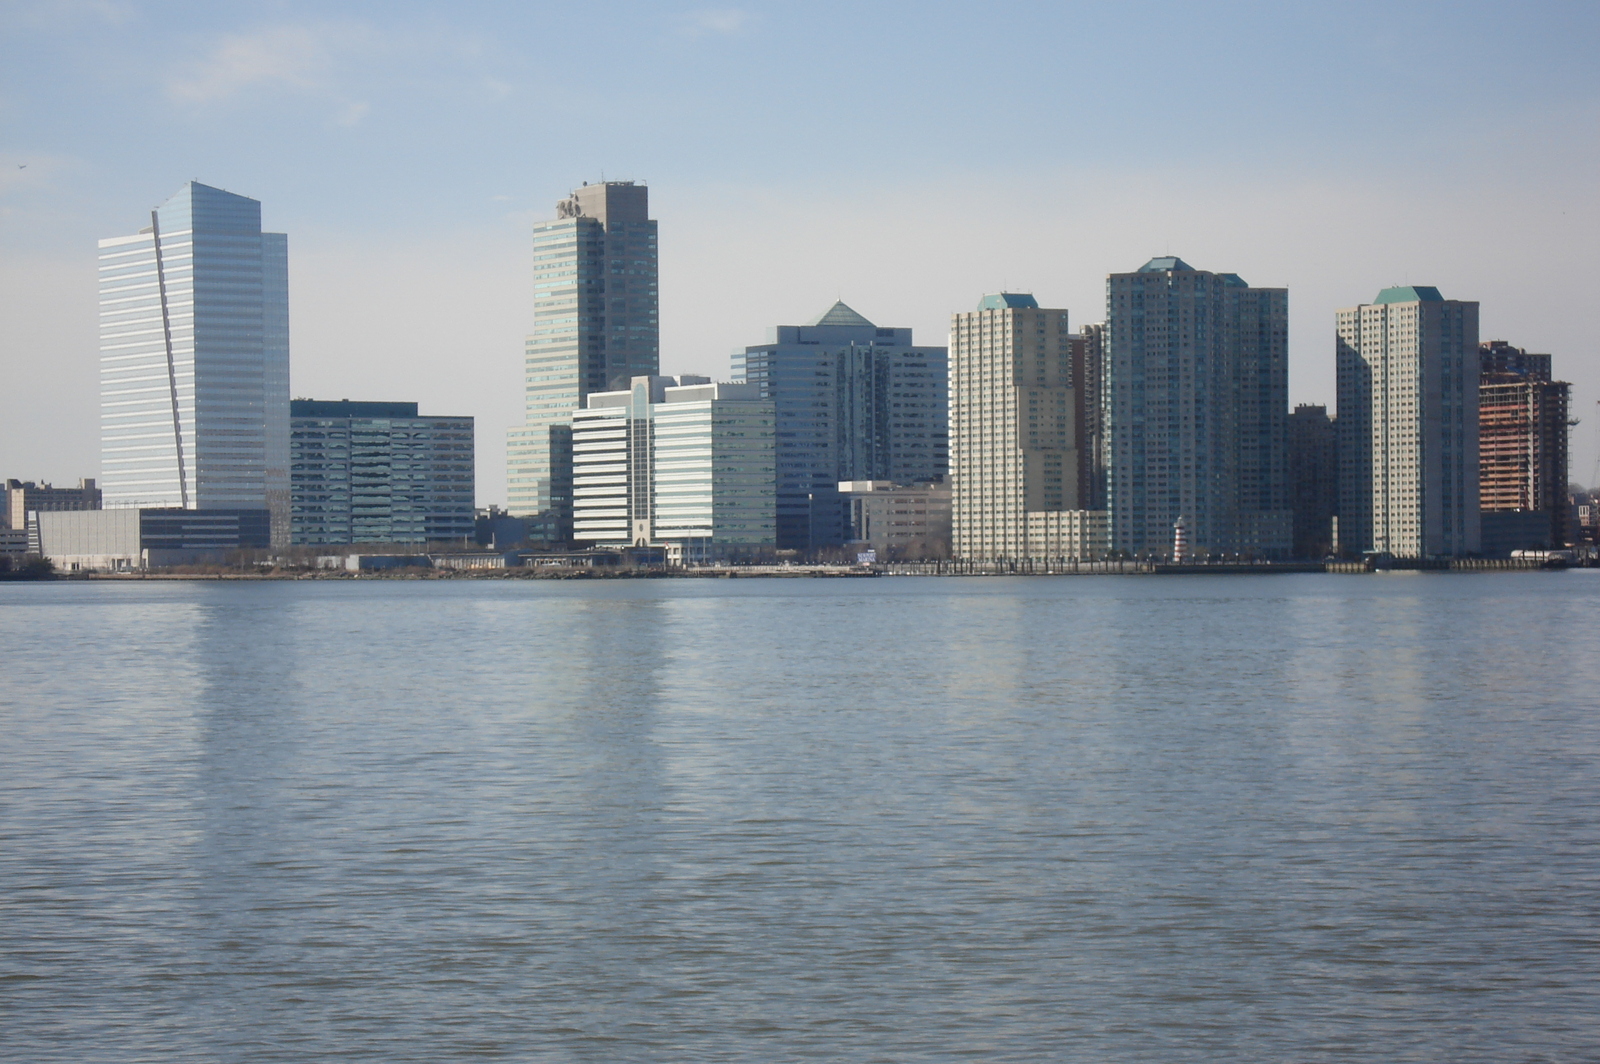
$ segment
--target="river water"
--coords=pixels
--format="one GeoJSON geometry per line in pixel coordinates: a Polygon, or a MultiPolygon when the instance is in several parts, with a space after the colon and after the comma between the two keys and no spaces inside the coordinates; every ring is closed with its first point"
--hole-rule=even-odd
{"type": "Polygon", "coordinates": [[[171,582],[0,584],[0,1057],[22,1061],[1441,1061],[1574,1061],[1600,1058],[1600,572],[825,580],[171,582]]]}

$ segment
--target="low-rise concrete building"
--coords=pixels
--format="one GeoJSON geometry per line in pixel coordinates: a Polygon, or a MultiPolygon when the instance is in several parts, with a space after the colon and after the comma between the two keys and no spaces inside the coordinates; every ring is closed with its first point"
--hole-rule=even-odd
{"type": "Polygon", "coordinates": [[[846,503],[851,541],[854,545],[875,551],[880,560],[936,560],[950,557],[951,542],[951,487],[946,481],[906,485],[881,480],[839,481],[838,490],[846,503]]]}
{"type": "Polygon", "coordinates": [[[7,479],[0,500],[0,529],[22,530],[26,528],[27,513],[84,510],[99,510],[102,505],[102,494],[94,478],[84,478],[77,488],[56,488],[47,483],[7,479]]]}
{"type": "Polygon", "coordinates": [[[265,549],[271,546],[271,516],[267,509],[217,510],[189,510],[178,508],[119,508],[108,510],[34,512],[30,517],[30,543],[59,570],[128,570],[172,565],[222,563],[231,560],[240,550],[265,549]]]}

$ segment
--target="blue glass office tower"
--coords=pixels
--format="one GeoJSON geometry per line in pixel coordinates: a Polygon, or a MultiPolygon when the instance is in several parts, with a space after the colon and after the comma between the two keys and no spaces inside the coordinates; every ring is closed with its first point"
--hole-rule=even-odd
{"type": "Polygon", "coordinates": [[[286,235],[261,232],[260,202],[191,181],[152,214],[151,224],[135,235],[100,240],[102,486],[105,506],[270,511],[273,544],[287,544],[289,531],[288,434],[289,363],[286,235]]]}
{"type": "Polygon", "coordinates": [[[648,218],[648,189],[630,181],[584,184],[556,206],[557,219],[534,226],[535,326],[525,345],[525,421],[507,432],[507,512],[529,519],[529,540],[565,543],[572,536],[572,418],[588,396],[635,377],[659,373],[657,222],[648,218]]]}
{"type": "Polygon", "coordinates": [[[805,325],[775,327],[767,344],[749,347],[733,356],[734,379],[761,386],[760,396],[776,403],[777,541],[779,549],[818,549],[841,544],[848,534],[846,509],[836,487],[840,481],[887,480],[905,484],[943,479],[948,470],[948,361],[946,347],[914,346],[910,328],[881,328],[839,301],[805,325]]]}

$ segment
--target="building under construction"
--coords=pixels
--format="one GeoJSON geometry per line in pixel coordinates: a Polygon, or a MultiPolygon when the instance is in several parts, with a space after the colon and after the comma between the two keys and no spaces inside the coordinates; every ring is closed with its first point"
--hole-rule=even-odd
{"type": "MultiPolygon", "coordinates": [[[[1535,523],[1543,532],[1544,544],[1518,543],[1509,546],[1565,545],[1568,533],[1568,415],[1570,384],[1551,380],[1551,355],[1530,353],[1497,340],[1480,344],[1479,438],[1480,508],[1486,514],[1543,514],[1544,521],[1528,521],[1521,526],[1531,531],[1535,523]]],[[[1485,552],[1490,553],[1490,519],[1484,524],[1485,552]]]]}

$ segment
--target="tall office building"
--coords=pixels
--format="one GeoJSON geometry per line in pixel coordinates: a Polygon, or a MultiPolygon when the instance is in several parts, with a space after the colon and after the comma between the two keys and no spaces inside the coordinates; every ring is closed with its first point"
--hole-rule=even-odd
{"type": "MultiPolygon", "coordinates": [[[[1570,506],[1568,491],[1568,416],[1570,384],[1553,380],[1549,354],[1533,354],[1496,339],[1479,345],[1479,467],[1484,546],[1488,551],[1491,525],[1511,523],[1518,520],[1489,515],[1527,514],[1530,533],[1543,514],[1543,527],[1536,537],[1549,547],[1564,544],[1569,534],[1570,506]]],[[[1511,549],[1535,544],[1511,541],[1511,549]]]]}
{"type": "Polygon", "coordinates": [[[953,552],[957,558],[976,561],[1077,560],[1100,557],[1105,551],[1105,513],[1083,509],[1080,503],[1072,344],[1066,310],[1040,308],[1031,294],[1005,293],[983,296],[975,312],[954,314],[951,327],[951,453],[953,552]]]}
{"type": "Polygon", "coordinates": [[[100,240],[102,490],[105,507],[175,507],[185,509],[263,509],[270,510],[273,544],[286,544],[289,530],[288,438],[289,352],[286,235],[261,232],[260,202],[191,181],[152,214],[151,225],[135,235],[100,240]]]}
{"type": "Polygon", "coordinates": [[[1334,546],[1334,517],[1338,510],[1336,428],[1324,405],[1296,405],[1288,420],[1288,459],[1291,507],[1293,515],[1293,556],[1304,559],[1319,559],[1327,556],[1334,546]]]}
{"type": "Polygon", "coordinates": [[[1287,291],[1252,287],[1236,275],[1196,270],[1177,257],[1161,257],[1130,273],[1108,277],[1105,402],[1109,454],[1107,488],[1114,548],[1137,557],[1171,557],[1177,520],[1184,518],[1190,551],[1197,555],[1286,556],[1290,550],[1292,521],[1287,493],[1285,429],[1287,414],[1287,291]]]}
{"type": "Polygon", "coordinates": [[[775,541],[774,405],[752,384],[713,383],[708,377],[641,376],[631,379],[628,389],[591,394],[573,422],[575,540],[584,545],[664,545],[680,560],[706,560],[771,548],[775,541]]]}
{"type": "Polygon", "coordinates": [[[1436,287],[1407,286],[1382,289],[1373,303],[1337,310],[1337,413],[1339,460],[1339,536],[1341,548],[1348,552],[1379,551],[1402,557],[1462,556],[1480,549],[1478,470],[1478,303],[1443,299],[1436,287]]]}
{"type": "Polygon", "coordinates": [[[462,542],[475,534],[474,487],[474,418],[467,416],[419,415],[417,403],[296,400],[291,401],[291,463],[292,541],[296,545],[392,543],[462,542]]]}
{"type": "Polygon", "coordinates": [[[566,542],[572,535],[572,419],[591,393],[607,391],[616,382],[659,372],[657,223],[648,217],[648,188],[631,182],[585,184],[556,205],[556,219],[535,226],[533,237],[535,268],[534,301],[535,326],[525,345],[525,422],[508,431],[508,513],[529,519],[529,539],[549,543],[566,542]]]}
{"type": "Polygon", "coordinates": [[[841,545],[848,536],[848,506],[836,488],[840,481],[884,480],[908,483],[942,480],[948,470],[948,361],[945,347],[915,346],[910,328],[879,327],[840,301],[803,325],[774,327],[767,344],[752,346],[733,355],[733,377],[758,387],[760,396],[774,402],[777,420],[778,543],[781,548],[803,550],[841,545]]]}

